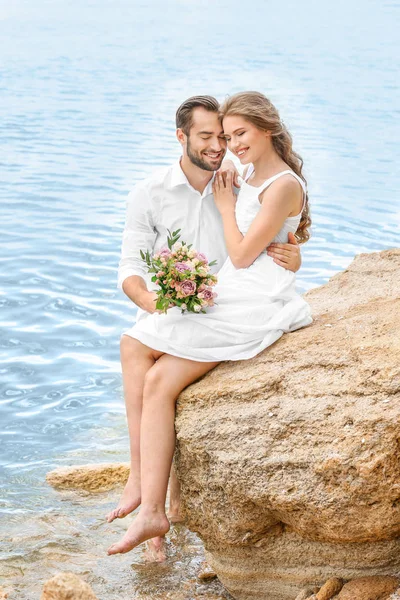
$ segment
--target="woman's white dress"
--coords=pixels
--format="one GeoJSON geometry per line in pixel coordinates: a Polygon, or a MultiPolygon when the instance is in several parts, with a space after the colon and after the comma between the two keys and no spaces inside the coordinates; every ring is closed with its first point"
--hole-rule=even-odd
{"type": "MultiPolygon", "coordinates": [[[[218,284],[213,288],[218,294],[215,307],[207,308],[207,314],[183,313],[176,306],[164,314],[142,312],[135,325],[125,333],[153,349],[179,357],[201,362],[232,361],[252,358],[281,337],[283,333],[293,331],[311,323],[312,319],[309,305],[296,291],[294,273],[278,265],[264,251],[248,268],[236,269],[228,256],[218,274],[218,284]]],[[[280,176],[289,173],[297,179],[306,193],[304,182],[292,171],[288,170],[275,175],[257,188],[243,181],[236,205],[236,217],[239,230],[244,236],[261,207],[259,199],[261,192],[280,176]]],[[[286,219],[281,230],[273,241],[287,243],[289,231],[296,233],[302,213],[286,219]]]]}

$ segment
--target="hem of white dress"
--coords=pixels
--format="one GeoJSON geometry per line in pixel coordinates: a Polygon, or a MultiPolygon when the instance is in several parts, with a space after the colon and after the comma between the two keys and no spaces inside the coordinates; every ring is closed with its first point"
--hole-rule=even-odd
{"type": "Polygon", "coordinates": [[[124,332],[122,335],[126,335],[135,339],[154,350],[180,358],[197,362],[222,362],[226,360],[230,360],[232,359],[218,358],[203,358],[186,355],[182,351],[178,352],[167,343],[162,343],[162,340],[157,339],[151,335],[131,329],[124,332]]]}
{"type": "Polygon", "coordinates": [[[243,352],[243,355],[238,356],[224,355],[221,357],[213,356],[205,358],[188,354],[183,351],[181,345],[179,350],[176,350],[168,344],[168,342],[163,343],[163,340],[156,338],[150,334],[145,333],[141,331],[135,331],[134,327],[131,329],[126,331],[121,335],[127,335],[139,341],[150,348],[154,350],[180,358],[197,362],[207,363],[210,362],[224,362],[229,361],[236,362],[253,358],[259,354],[269,346],[275,343],[286,332],[282,330],[276,331],[276,334],[273,339],[270,338],[267,343],[260,342],[257,348],[247,352],[243,352]]]}

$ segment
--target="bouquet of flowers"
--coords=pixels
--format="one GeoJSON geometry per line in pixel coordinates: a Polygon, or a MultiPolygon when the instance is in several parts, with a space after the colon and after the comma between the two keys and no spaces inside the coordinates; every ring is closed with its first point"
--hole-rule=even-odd
{"type": "Polygon", "coordinates": [[[192,248],[192,244],[188,245],[184,242],[179,240],[181,229],[171,233],[168,229],[167,246],[153,255],[148,252],[140,251],[141,257],[148,267],[148,272],[153,273],[152,280],[161,288],[156,292],[158,297],[155,308],[166,314],[169,307],[178,306],[183,312],[206,313],[205,309],[214,305],[214,300],[217,295],[212,288],[217,284],[217,277],[210,272],[210,267],[216,264],[216,261],[209,263],[206,256],[192,248]]]}

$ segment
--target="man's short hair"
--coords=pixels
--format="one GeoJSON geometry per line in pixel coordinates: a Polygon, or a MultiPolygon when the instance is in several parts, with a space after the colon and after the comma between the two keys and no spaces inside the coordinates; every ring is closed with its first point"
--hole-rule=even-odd
{"type": "Polygon", "coordinates": [[[214,97],[206,95],[202,95],[200,96],[194,96],[189,98],[180,105],[176,113],[176,128],[182,129],[185,134],[188,135],[193,124],[193,112],[196,107],[201,107],[208,111],[218,113],[220,106],[218,102],[214,97]]]}

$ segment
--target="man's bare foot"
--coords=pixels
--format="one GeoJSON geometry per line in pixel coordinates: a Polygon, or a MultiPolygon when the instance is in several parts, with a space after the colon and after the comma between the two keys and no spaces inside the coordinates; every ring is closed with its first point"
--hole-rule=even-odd
{"type": "Polygon", "coordinates": [[[166,556],[165,537],[157,537],[152,539],[151,539],[146,542],[146,549],[144,555],[145,561],[150,563],[157,562],[163,562],[166,560],[166,556]]]}
{"type": "Polygon", "coordinates": [[[175,504],[170,502],[168,513],[168,517],[170,521],[170,522],[174,524],[183,522],[184,520],[180,512],[180,505],[179,503],[175,504]]]}
{"type": "Polygon", "coordinates": [[[107,522],[110,523],[117,518],[123,518],[135,510],[139,506],[141,501],[140,490],[140,481],[136,480],[130,475],[127,482],[117,507],[108,514],[106,518],[107,522]]]}
{"type": "Polygon", "coordinates": [[[118,542],[112,545],[107,551],[108,555],[128,552],[142,543],[153,538],[162,537],[169,531],[170,525],[167,516],[161,512],[145,512],[141,510],[123,538],[118,542]]]}

